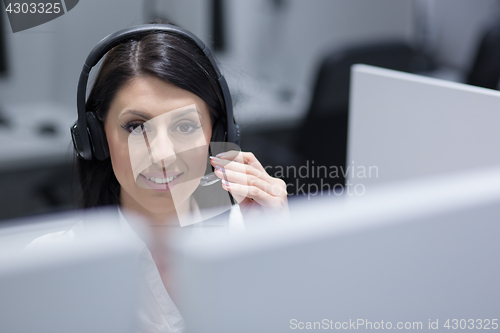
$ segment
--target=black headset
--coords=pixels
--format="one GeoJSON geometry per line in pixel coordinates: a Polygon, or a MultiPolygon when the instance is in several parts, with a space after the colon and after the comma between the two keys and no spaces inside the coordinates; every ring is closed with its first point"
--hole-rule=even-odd
{"type": "Polygon", "coordinates": [[[88,56],[83,67],[78,83],[77,100],[78,120],[72,125],[70,129],[75,150],[78,156],[86,160],[92,160],[93,156],[101,162],[109,157],[109,150],[102,122],[98,118],[95,112],[87,111],[85,104],[87,85],[90,71],[100,60],[104,55],[114,47],[122,43],[153,32],[162,32],[176,34],[195,43],[208,59],[215,71],[217,76],[216,80],[219,84],[222,91],[223,105],[225,106],[227,121],[220,120],[213,125],[212,134],[212,141],[217,141],[232,142],[239,146],[240,133],[239,126],[236,125],[233,114],[232,100],[226,80],[220,72],[210,51],[201,40],[191,33],[176,26],[165,24],[148,24],[131,27],[111,34],[101,40],[93,49],[88,56]]]}

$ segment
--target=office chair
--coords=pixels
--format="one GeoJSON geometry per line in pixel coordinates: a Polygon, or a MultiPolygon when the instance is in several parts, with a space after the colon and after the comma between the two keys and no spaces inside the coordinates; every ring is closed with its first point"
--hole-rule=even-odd
{"type": "Polygon", "coordinates": [[[483,34],[472,65],[465,82],[468,84],[491,89],[498,89],[498,87],[500,76],[500,19],[485,30],[483,34]]]}
{"type": "Polygon", "coordinates": [[[310,184],[328,184],[335,187],[344,185],[345,178],[340,171],[346,164],[349,92],[350,80],[350,69],[352,65],[360,63],[413,73],[427,71],[432,68],[432,63],[429,58],[423,55],[404,42],[391,41],[374,44],[360,45],[327,54],[323,59],[317,71],[312,100],[306,117],[298,130],[293,148],[301,157],[302,161],[309,161],[310,166],[313,160],[315,166],[326,166],[329,171],[331,166],[336,166],[339,171],[338,177],[332,178],[317,177],[303,180],[310,184]]]}

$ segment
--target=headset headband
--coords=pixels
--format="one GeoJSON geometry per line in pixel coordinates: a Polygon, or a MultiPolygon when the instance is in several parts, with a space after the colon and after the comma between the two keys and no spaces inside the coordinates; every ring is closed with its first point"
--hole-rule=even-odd
{"type": "Polygon", "coordinates": [[[79,139],[82,147],[79,153],[84,159],[92,159],[92,149],[90,140],[87,131],[86,108],[86,90],[90,71],[100,60],[104,55],[114,47],[128,40],[153,32],[161,32],[174,33],[194,42],[209,60],[217,75],[217,80],[221,88],[226,112],[227,121],[226,125],[227,141],[237,143],[238,139],[238,134],[233,115],[232,102],[227,83],[225,79],[220,72],[210,51],[201,40],[191,33],[178,27],[167,24],[148,24],[131,27],[111,34],[101,40],[93,49],[88,56],[83,67],[78,83],[77,98],[77,108],[78,112],[77,129],[79,133],[79,139]]]}

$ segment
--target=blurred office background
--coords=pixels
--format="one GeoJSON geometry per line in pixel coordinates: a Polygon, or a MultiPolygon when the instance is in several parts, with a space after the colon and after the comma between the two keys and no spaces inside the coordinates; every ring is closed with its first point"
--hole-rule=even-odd
{"type": "MultiPolygon", "coordinates": [[[[159,17],[168,19],[192,31],[214,49],[232,91],[236,119],[242,128],[242,149],[253,152],[272,175],[282,167],[293,166],[297,168],[313,161],[318,165],[345,166],[350,65],[359,62],[447,79],[497,89],[500,70],[500,32],[500,1],[493,0],[142,0],[84,0],[65,15],[43,25],[15,34],[11,31],[5,11],[0,12],[0,53],[0,220],[74,208],[79,195],[75,172],[69,127],[76,118],[76,85],[84,60],[93,46],[109,33],[159,17]]],[[[291,195],[298,194],[298,184],[319,182],[311,176],[296,182],[292,174],[276,174],[294,185],[288,188],[291,195]]],[[[344,178],[321,179],[331,185],[343,184],[344,178]]]]}

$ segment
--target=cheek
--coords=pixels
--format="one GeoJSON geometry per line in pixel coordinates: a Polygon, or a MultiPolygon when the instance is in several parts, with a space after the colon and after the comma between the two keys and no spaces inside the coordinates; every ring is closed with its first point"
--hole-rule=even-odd
{"type": "Polygon", "coordinates": [[[194,140],[188,144],[186,144],[176,151],[177,162],[179,165],[183,165],[187,173],[185,181],[202,178],[204,176],[208,165],[208,153],[210,141],[210,133],[204,131],[202,135],[198,136],[198,139],[194,140]]]}
{"type": "Polygon", "coordinates": [[[204,145],[193,149],[191,149],[180,155],[184,163],[188,167],[189,171],[189,179],[200,178],[204,176],[206,170],[208,157],[208,146],[204,145]]]}

